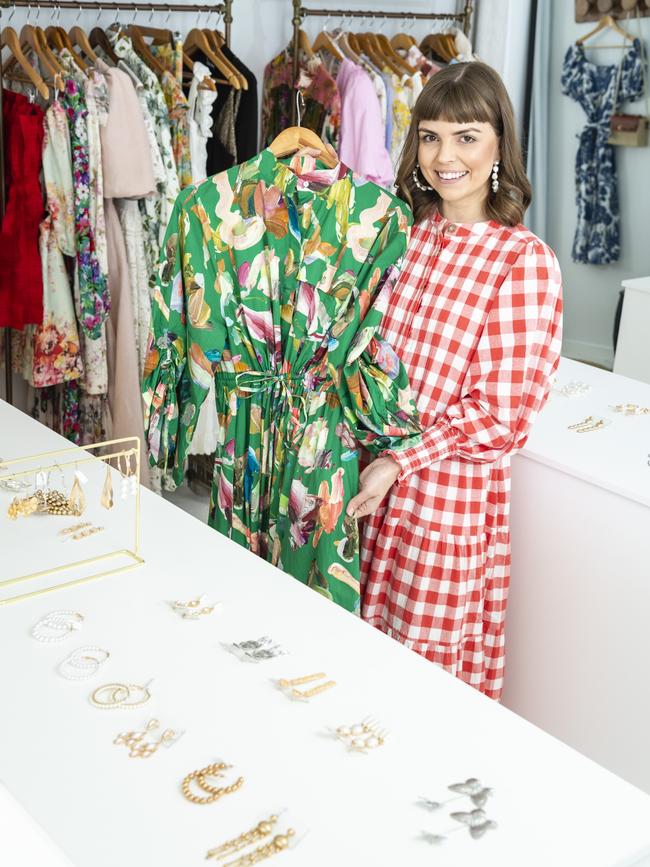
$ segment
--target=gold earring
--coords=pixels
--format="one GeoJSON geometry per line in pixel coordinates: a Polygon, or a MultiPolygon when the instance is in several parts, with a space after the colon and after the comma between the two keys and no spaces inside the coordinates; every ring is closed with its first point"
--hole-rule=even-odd
{"type": "Polygon", "coordinates": [[[274,825],[279,818],[275,815],[271,815],[268,820],[264,820],[258,823],[254,828],[227,842],[209,851],[206,855],[206,859],[214,858],[220,860],[245,848],[271,833],[274,825]]]}
{"type": "Polygon", "coordinates": [[[294,829],[289,828],[285,834],[278,834],[268,843],[255,849],[249,853],[239,856],[236,860],[225,863],[224,867],[247,867],[258,862],[288,849],[290,842],[290,838],[295,835],[294,829]]]}
{"type": "Polygon", "coordinates": [[[101,505],[107,510],[111,510],[114,505],[112,478],[109,464],[107,462],[106,471],[106,478],[102,490],[100,500],[101,505]]]}
{"type": "Polygon", "coordinates": [[[222,772],[230,767],[223,762],[219,762],[208,766],[200,770],[193,771],[184,778],[181,788],[186,799],[195,804],[207,804],[215,802],[222,796],[235,792],[243,785],[244,781],[243,777],[238,778],[234,783],[226,787],[215,787],[211,786],[205,782],[205,777],[209,776],[218,777],[223,776],[222,772]],[[209,793],[206,797],[198,796],[191,791],[191,784],[192,780],[196,780],[198,784],[204,791],[209,793]]]}
{"type": "Polygon", "coordinates": [[[75,473],[75,478],[68,498],[69,506],[74,510],[74,514],[78,516],[84,513],[86,505],[85,495],[81,486],[78,476],[75,473]]]}

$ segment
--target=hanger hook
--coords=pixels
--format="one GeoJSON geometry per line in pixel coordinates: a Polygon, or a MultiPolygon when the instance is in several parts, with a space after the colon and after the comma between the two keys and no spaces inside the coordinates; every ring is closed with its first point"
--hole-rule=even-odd
{"type": "Polygon", "coordinates": [[[327,33],[328,32],[328,28],[327,26],[328,24],[331,19],[331,15],[329,13],[326,17],[326,18],[325,22],[323,26],[323,32],[327,33]]]}
{"type": "Polygon", "coordinates": [[[77,15],[75,19],[75,25],[77,25],[81,17],[83,11],[81,5],[79,5],[79,7],[77,15]]]}
{"type": "Polygon", "coordinates": [[[136,18],[138,14],[138,9],[135,5],[133,18],[132,20],[132,24],[135,24],[136,18]]]}
{"type": "Polygon", "coordinates": [[[171,17],[172,11],[170,7],[168,7],[168,10],[167,15],[165,21],[165,25],[167,26],[169,22],[171,17]]]}

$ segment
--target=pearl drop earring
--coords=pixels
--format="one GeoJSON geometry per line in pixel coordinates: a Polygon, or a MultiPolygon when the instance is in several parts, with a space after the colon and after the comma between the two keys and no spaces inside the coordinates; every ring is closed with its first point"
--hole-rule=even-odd
{"type": "Polygon", "coordinates": [[[433,191],[433,187],[422,183],[419,179],[418,175],[418,171],[421,170],[418,162],[415,167],[412,173],[412,177],[413,181],[418,189],[422,191],[433,191]]]}
{"type": "Polygon", "coordinates": [[[492,173],[492,181],[491,185],[493,193],[497,192],[499,188],[499,182],[498,178],[499,168],[499,160],[494,162],[492,173]]]}

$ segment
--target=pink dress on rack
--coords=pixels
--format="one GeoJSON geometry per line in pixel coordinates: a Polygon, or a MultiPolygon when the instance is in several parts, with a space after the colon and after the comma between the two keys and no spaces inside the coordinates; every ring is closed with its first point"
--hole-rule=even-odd
{"type": "Polygon", "coordinates": [[[367,72],[348,59],[343,59],[336,80],[341,99],[341,110],[339,154],[341,161],[362,176],[383,187],[392,187],[394,180],[394,174],[390,156],[385,146],[385,126],[382,121],[380,104],[372,81],[367,72]]]}

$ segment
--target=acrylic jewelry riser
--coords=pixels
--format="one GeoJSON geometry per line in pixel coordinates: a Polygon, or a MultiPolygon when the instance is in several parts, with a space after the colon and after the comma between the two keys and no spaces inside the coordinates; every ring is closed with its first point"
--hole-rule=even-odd
{"type": "MultiPolygon", "coordinates": [[[[175,867],[205,864],[205,853],[273,813],[302,837],[296,849],[271,858],[269,865],[311,867],[360,864],[461,867],[577,865],[612,867],[650,856],[650,798],[239,547],[157,496],[142,490],[142,554],[146,562],[140,569],[0,609],[0,687],[11,713],[0,713],[0,780],[75,867],[175,867]],[[448,817],[428,813],[417,802],[421,795],[442,800],[449,784],[475,776],[495,790],[485,809],[499,827],[478,840],[459,832],[435,849],[421,839],[422,831],[449,830],[448,817]],[[243,788],[214,804],[197,805],[184,799],[179,786],[187,772],[221,760],[233,765],[226,781],[245,777],[243,788]],[[152,717],[184,734],[175,744],[147,759],[135,759],[112,740],[121,732],[143,728],[152,717]],[[112,681],[141,684],[151,681],[151,699],[139,710],[99,710],[88,703],[89,692],[112,681]],[[82,612],[83,626],[66,644],[50,645],[32,639],[29,629],[54,607],[82,612]],[[58,675],[56,664],[78,645],[93,645],[111,652],[93,681],[71,682],[58,675]],[[347,749],[330,731],[372,715],[389,734],[384,745],[365,754],[347,749]],[[305,702],[288,700],[276,681],[323,671],[337,686],[305,702]],[[221,645],[268,635],[288,653],[259,663],[245,663],[221,645]],[[221,608],[195,621],[179,617],[168,601],[189,600],[204,593],[221,608]]],[[[36,451],[57,447],[57,436],[0,402],[0,430],[12,432],[12,443],[0,436],[0,453],[9,456],[13,441],[36,451]]],[[[13,864],[5,836],[0,839],[0,862],[13,864]]]]}
{"type": "Polygon", "coordinates": [[[650,652],[647,640],[650,594],[650,414],[627,416],[610,409],[625,403],[650,408],[650,385],[562,358],[557,378],[559,388],[575,381],[592,386],[587,393],[569,399],[555,393],[537,421],[523,452],[513,459],[511,514],[512,566],[507,628],[507,671],[503,701],[505,705],[639,787],[650,793],[650,753],[647,748],[650,712],[646,683],[650,652]],[[577,435],[567,427],[591,415],[612,422],[602,430],[577,435]]]}

